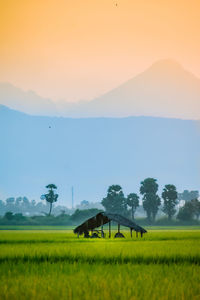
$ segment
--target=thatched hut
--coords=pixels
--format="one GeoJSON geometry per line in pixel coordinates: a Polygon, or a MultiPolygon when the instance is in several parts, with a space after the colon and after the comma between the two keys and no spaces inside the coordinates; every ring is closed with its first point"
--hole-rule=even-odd
{"type": "Polygon", "coordinates": [[[146,230],[132,221],[118,214],[109,213],[105,212],[101,212],[96,215],[95,216],[90,218],[80,225],[74,229],[74,233],[78,235],[78,236],[84,234],[85,237],[94,237],[95,235],[89,236],[89,231],[93,232],[95,229],[101,227],[101,237],[104,237],[103,226],[104,225],[108,223],[109,225],[109,239],[111,236],[111,221],[112,221],[118,224],[118,231],[115,237],[124,237],[122,233],[120,233],[120,225],[125,226],[130,228],[131,238],[133,229],[136,233],[136,236],[138,236],[138,231],[141,235],[142,238],[143,234],[147,232],[146,230]]]}

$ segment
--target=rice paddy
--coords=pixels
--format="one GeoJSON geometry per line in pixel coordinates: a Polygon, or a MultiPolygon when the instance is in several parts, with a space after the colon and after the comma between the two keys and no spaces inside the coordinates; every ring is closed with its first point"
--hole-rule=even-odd
{"type": "Polygon", "coordinates": [[[125,239],[91,239],[77,238],[71,230],[0,230],[0,299],[58,299],[112,299],[200,299],[200,228],[194,228],[185,228],[170,230],[151,230],[142,238],[130,237],[129,231],[124,230],[125,239]]]}

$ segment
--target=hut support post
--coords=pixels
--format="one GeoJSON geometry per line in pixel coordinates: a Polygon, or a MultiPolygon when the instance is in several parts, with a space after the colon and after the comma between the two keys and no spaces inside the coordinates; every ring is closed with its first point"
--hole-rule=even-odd
{"type": "Polygon", "coordinates": [[[104,238],[103,230],[103,226],[101,226],[101,237],[104,238]]]}
{"type": "Polygon", "coordinates": [[[101,237],[104,238],[103,227],[103,218],[101,221],[101,237]]]}
{"type": "Polygon", "coordinates": [[[120,233],[120,224],[118,222],[118,233],[120,233]]]}
{"type": "Polygon", "coordinates": [[[132,228],[130,228],[130,233],[132,239],[132,228]]]}
{"type": "Polygon", "coordinates": [[[109,221],[109,238],[111,238],[111,221],[109,221]]]}

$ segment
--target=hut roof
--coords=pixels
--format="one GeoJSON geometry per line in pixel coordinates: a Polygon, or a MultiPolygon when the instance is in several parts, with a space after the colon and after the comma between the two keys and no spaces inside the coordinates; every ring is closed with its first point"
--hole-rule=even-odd
{"type": "Polygon", "coordinates": [[[147,232],[145,229],[138,225],[134,222],[118,214],[109,213],[105,212],[101,212],[99,213],[93,217],[90,218],[80,225],[74,229],[74,233],[77,233],[82,234],[87,231],[92,230],[101,226],[109,222],[109,221],[113,221],[123,226],[129,227],[137,232],[145,233],[147,232]]]}

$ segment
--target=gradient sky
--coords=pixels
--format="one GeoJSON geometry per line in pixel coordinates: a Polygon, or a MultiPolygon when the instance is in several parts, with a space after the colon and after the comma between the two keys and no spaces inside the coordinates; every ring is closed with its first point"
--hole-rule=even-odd
{"type": "Polygon", "coordinates": [[[71,0],[0,0],[0,81],[9,82],[25,90],[30,89],[36,91],[39,95],[56,99],[65,99],[71,101],[83,99],[91,99],[113,88],[142,71],[158,59],[172,58],[180,62],[186,68],[200,77],[200,0],[185,1],[159,0],[71,0]]]}

